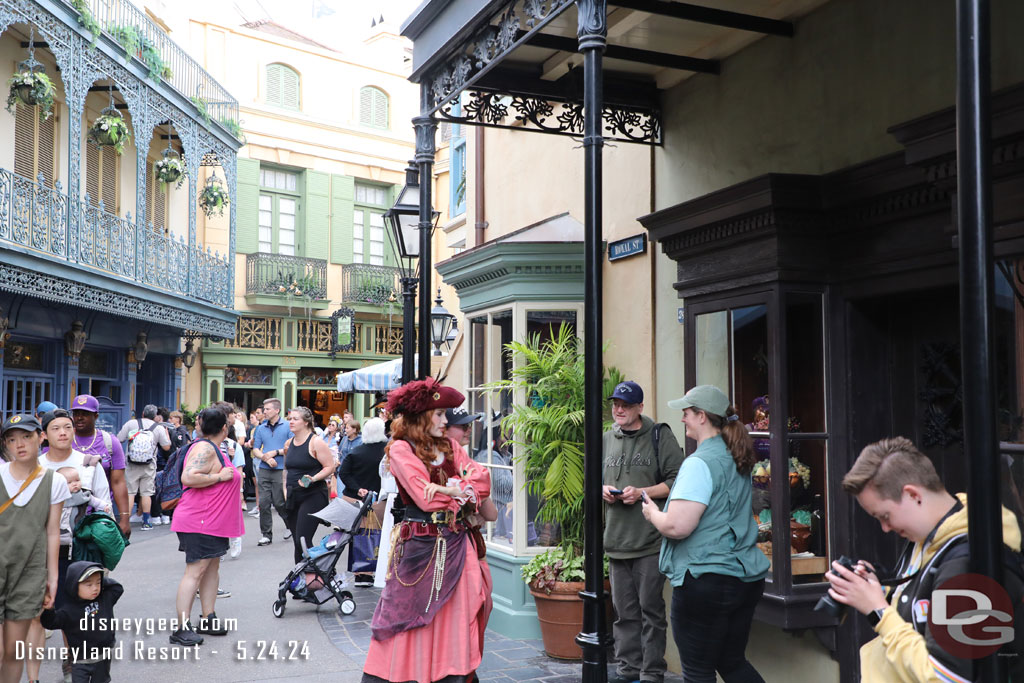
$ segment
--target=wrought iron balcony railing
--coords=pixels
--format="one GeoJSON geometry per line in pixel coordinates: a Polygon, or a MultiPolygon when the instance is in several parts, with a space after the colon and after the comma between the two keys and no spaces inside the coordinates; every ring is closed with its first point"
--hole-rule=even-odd
{"type": "Polygon", "coordinates": [[[364,264],[350,264],[343,266],[342,277],[343,281],[342,292],[342,300],[346,303],[361,303],[382,306],[389,302],[401,304],[401,293],[399,281],[399,269],[394,267],[364,264]]]}
{"type": "Polygon", "coordinates": [[[321,300],[327,298],[327,260],[284,255],[263,253],[247,254],[246,269],[246,293],[289,296],[293,296],[297,299],[306,299],[321,300]]]}
{"type": "Polygon", "coordinates": [[[141,226],[132,221],[130,213],[124,218],[106,212],[101,201],[98,208],[92,206],[87,194],[83,200],[70,198],[62,192],[60,180],[55,183],[55,189],[46,188],[42,174],[35,182],[0,167],[0,246],[9,245],[27,248],[41,255],[109,276],[185,297],[203,300],[227,308],[233,308],[228,259],[199,246],[189,246],[180,236],[176,238],[151,227],[141,226]]]}
{"type": "MultiPolygon", "coordinates": [[[[224,127],[229,133],[233,131],[223,123],[231,120],[236,126],[239,121],[238,101],[197,62],[169,37],[165,31],[129,0],[84,0],[98,25],[117,42],[127,36],[139,43],[135,49],[144,56],[149,50],[155,50],[166,67],[163,73],[157,75],[187,98],[192,98],[201,112],[224,127]],[[198,100],[205,106],[200,107],[198,100]]],[[[70,0],[64,0],[71,6],[70,0]]]]}

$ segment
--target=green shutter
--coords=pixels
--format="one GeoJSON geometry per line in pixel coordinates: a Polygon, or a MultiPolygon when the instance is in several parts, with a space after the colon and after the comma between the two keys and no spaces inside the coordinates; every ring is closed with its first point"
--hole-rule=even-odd
{"type": "MultiPolygon", "coordinates": [[[[395,250],[393,247],[394,240],[389,227],[385,221],[385,236],[384,259],[385,265],[393,267],[398,265],[395,256],[395,250]]],[[[393,206],[402,187],[401,185],[393,185],[387,189],[387,207],[389,208],[393,206]]]]}
{"type": "Polygon", "coordinates": [[[349,176],[337,175],[332,175],[331,212],[332,217],[331,228],[330,262],[338,264],[351,264],[353,256],[352,245],[353,238],[354,178],[349,176]]]}
{"type": "Polygon", "coordinates": [[[258,161],[244,158],[237,158],[237,185],[236,189],[237,197],[231,199],[236,202],[236,252],[242,254],[256,253],[258,249],[259,191],[259,171],[260,165],[258,161]]]}
{"type": "Polygon", "coordinates": [[[329,235],[329,177],[327,173],[309,170],[305,171],[303,211],[305,220],[305,228],[303,238],[304,254],[309,258],[321,258],[328,243],[329,235]]]}

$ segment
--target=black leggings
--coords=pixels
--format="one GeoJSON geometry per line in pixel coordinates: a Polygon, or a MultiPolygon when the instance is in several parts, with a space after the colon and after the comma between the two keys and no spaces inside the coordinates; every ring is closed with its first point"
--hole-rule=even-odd
{"type": "Polygon", "coordinates": [[[715,574],[706,574],[696,577],[687,572],[682,586],[674,587],[671,609],[673,635],[679,651],[686,683],[714,683],[717,672],[726,683],[764,683],[763,679],[744,656],[754,612],[763,592],[765,581],[744,582],[735,577],[715,574]]]}
{"type": "Polygon", "coordinates": [[[305,539],[307,549],[313,545],[313,538],[321,522],[318,518],[312,516],[312,512],[318,512],[329,504],[329,492],[327,486],[321,481],[311,489],[304,489],[298,486],[287,490],[287,504],[288,512],[286,520],[287,527],[292,533],[292,538],[294,546],[294,561],[298,564],[302,559],[302,539],[305,539]]]}

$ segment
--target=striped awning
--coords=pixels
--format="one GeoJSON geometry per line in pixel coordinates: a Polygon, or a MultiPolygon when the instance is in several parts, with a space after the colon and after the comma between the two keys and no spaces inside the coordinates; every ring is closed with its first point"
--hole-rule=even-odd
{"type": "Polygon", "coordinates": [[[338,376],[337,391],[342,392],[371,393],[388,391],[397,388],[401,385],[402,359],[397,359],[372,365],[349,372],[343,373],[338,376]]]}

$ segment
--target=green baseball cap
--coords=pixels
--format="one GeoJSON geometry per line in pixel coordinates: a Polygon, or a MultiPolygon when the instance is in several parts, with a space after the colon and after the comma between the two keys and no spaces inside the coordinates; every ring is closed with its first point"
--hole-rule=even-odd
{"type": "Polygon", "coordinates": [[[668,402],[670,408],[677,409],[696,408],[718,416],[725,417],[730,405],[728,397],[714,385],[700,385],[692,388],[682,397],[668,402]]]}

